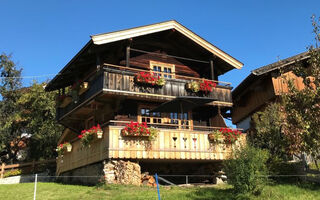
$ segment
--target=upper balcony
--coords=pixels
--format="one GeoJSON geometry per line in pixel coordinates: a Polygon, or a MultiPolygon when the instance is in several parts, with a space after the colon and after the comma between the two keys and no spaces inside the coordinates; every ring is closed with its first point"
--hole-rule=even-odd
{"type": "Polygon", "coordinates": [[[189,96],[208,97],[215,100],[210,105],[232,106],[231,87],[230,83],[186,76],[178,75],[174,75],[174,77],[170,77],[168,73],[161,72],[157,72],[158,76],[165,77],[165,84],[162,86],[155,86],[151,84],[141,84],[136,81],[136,75],[140,72],[150,73],[150,71],[135,68],[109,64],[104,64],[102,69],[90,75],[85,81],[88,82],[88,89],[81,94],[74,97],[73,94],[73,99],[69,98],[69,102],[67,102],[62,106],[57,109],[57,119],[60,120],[69,113],[95,98],[104,94],[131,97],[139,99],[147,99],[155,101],[165,101],[173,99],[180,96],[189,96]],[[189,87],[192,82],[198,83],[205,81],[214,83],[214,87],[211,88],[212,91],[200,92],[192,91],[189,87]]]}

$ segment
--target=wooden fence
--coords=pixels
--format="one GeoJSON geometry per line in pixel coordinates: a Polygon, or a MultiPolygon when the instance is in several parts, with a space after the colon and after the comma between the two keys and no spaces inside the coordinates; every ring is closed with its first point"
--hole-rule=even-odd
{"type": "Polygon", "coordinates": [[[31,170],[34,171],[35,171],[35,170],[37,166],[37,165],[46,164],[54,163],[57,161],[54,159],[51,160],[37,161],[28,162],[28,163],[15,164],[7,165],[4,163],[2,163],[1,167],[0,176],[1,180],[4,176],[5,171],[9,169],[11,170],[13,169],[17,169],[27,167],[31,167],[31,170]]]}

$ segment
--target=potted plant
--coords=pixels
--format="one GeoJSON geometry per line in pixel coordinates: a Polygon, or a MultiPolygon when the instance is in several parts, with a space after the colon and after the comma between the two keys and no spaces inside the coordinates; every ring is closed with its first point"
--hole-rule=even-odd
{"type": "Polygon", "coordinates": [[[59,144],[56,149],[56,150],[58,153],[58,155],[63,155],[66,149],[68,151],[66,152],[71,152],[72,148],[72,147],[71,143],[67,142],[62,143],[64,144],[59,144]]]}
{"type": "Polygon", "coordinates": [[[56,151],[58,154],[60,156],[64,154],[64,148],[63,144],[59,144],[56,149],[56,151]]]}
{"type": "Polygon", "coordinates": [[[90,130],[82,130],[80,135],[78,135],[78,139],[79,138],[81,139],[81,143],[83,147],[90,147],[90,144],[91,142],[94,138],[94,132],[89,129],[90,130]]]}
{"type": "Polygon", "coordinates": [[[208,80],[203,80],[201,81],[193,81],[186,84],[186,89],[190,90],[195,93],[200,92],[198,91],[207,93],[209,92],[212,92],[214,87],[216,87],[216,83],[212,81],[208,80]]]}
{"type": "Polygon", "coordinates": [[[149,140],[153,140],[157,137],[158,131],[158,130],[152,127],[148,127],[146,122],[144,122],[140,123],[131,121],[131,123],[126,125],[126,127],[125,128],[121,130],[121,135],[124,137],[145,137],[149,139],[149,140]]]}
{"type": "Polygon", "coordinates": [[[103,132],[99,124],[98,124],[96,128],[97,139],[98,137],[99,139],[102,138],[103,134],[103,132]]]}
{"type": "Polygon", "coordinates": [[[136,82],[145,84],[154,86],[158,86],[162,87],[166,83],[165,79],[160,77],[156,75],[152,72],[138,72],[135,76],[135,80],[136,82]]]}
{"type": "Polygon", "coordinates": [[[218,130],[216,130],[208,134],[208,138],[210,142],[217,143],[223,143],[223,139],[224,140],[222,135],[220,131],[218,130]]]}
{"type": "Polygon", "coordinates": [[[67,152],[71,152],[72,151],[72,147],[71,143],[68,142],[64,144],[66,146],[67,150],[67,152]]]}
{"type": "Polygon", "coordinates": [[[206,93],[211,92],[212,92],[213,88],[216,87],[216,83],[212,82],[214,81],[206,80],[202,80],[204,81],[199,82],[199,90],[206,93]]]}
{"type": "Polygon", "coordinates": [[[235,129],[231,129],[226,127],[227,128],[221,128],[218,130],[216,130],[208,134],[208,137],[209,141],[216,143],[220,143],[231,144],[235,143],[240,137],[242,133],[239,131],[235,129]]]}
{"type": "Polygon", "coordinates": [[[82,130],[80,135],[78,135],[78,139],[79,137],[81,140],[82,145],[85,147],[90,147],[90,144],[92,140],[93,140],[95,135],[96,135],[97,138],[102,138],[103,134],[103,132],[99,124],[96,125],[98,126],[94,126],[87,130],[82,130]]]}
{"type": "Polygon", "coordinates": [[[220,131],[224,138],[224,142],[227,144],[234,144],[240,137],[242,133],[242,132],[235,129],[226,128],[222,128],[218,131],[220,131]]]}

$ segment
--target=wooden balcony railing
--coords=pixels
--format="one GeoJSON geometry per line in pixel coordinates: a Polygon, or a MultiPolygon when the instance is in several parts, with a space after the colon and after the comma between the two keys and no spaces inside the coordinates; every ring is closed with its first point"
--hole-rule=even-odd
{"type": "MultiPolygon", "coordinates": [[[[207,79],[203,78],[199,78],[187,76],[175,74],[163,72],[156,72],[154,71],[154,73],[158,74],[162,77],[165,77],[165,75],[169,75],[174,76],[174,79],[183,79],[193,81],[201,81],[205,80],[214,82],[215,83],[219,86],[222,86],[231,87],[231,83],[227,82],[212,80],[207,79]]],[[[153,71],[140,69],[136,68],[121,66],[107,63],[102,64],[107,68],[119,69],[120,70],[127,71],[135,73],[140,72],[153,72],[153,71]]]]}
{"type": "Polygon", "coordinates": [[[102,139],[95,139],[91,144],[91,148],[84,148],[82,147],[79,139],[72,141],[72,152],[67,152],[63,157],[59,157],[57,164],[57,168],[58,174],[69,170],[107,159],[123,159],[142,160],[144,159],[153,160],[223,160],[229,158],[233,149],[239,148],[246,141],[246,134],[242,134],[238,141],[232,145],[216,143],[210,141],[208,135],[211,131],[219,128],[220,127],[207,127],[210,131],[205,131],[181,129],[173,129],[169,127],[172,125],[167,125],[168,128],[160,128],[156,138],[150,141],[146,138],[121,136],[121,131],[124,127],[125,121],[111,121],[104,124],[103,130],[104,134],[102,139]]]}
{"type": "MultiPolygon", "coordinates": [[[[135,76],[137,72],[141,71],[150,72],[150,71],[131,68],[113,65],[105,65],[104,68],[105,73],[104,90],[105,92],[116,93],[121,93],[122,95],[135,96],[164,99],[170,100],[170,99],[181,96],[200,96],[212,98],[219,102],[222,102],[229,105],[232,105],[231,88],[229,83],[222,82],[218,81],[214,81],[217,85],[214,87],[212,92],[203,93],[197,93],[190,91],[186,89],[186,84],[194,80],[207,80],[205,79],[198,79],[193,77],[189,77],[183,76],[183,80],[180,75],[175,75],[175,79],[166,79],[165,85],[161,87],[154,87],[142,86],[135,83],[135,76]]],[[[162,72],[162,77],[164,74],[162,72]]]]}

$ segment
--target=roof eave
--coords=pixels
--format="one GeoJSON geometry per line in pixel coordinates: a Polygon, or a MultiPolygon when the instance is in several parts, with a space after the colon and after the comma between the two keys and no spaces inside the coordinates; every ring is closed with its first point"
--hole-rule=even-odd
{"type": "Polygon", "coordinates": [[[54,90],[55,89],[51,89],[52,85],[52,83],[56,81],[61,74],[65,72],[68,67],[85,51],[92,43],[93,45],[93,41],[91,40],[88,42],[87,42],[85,46],[72,58],[54,78],[46,85],[45,90],[48,91],[54,90]]]}
{"type": "Polygon", "coordinates": [[[178,31],[195,42],[196,43],[204,48],[210,52],[214,55],[220,58],[232,66],[237,69],[241,69],[244,64],[231,56],[194,33],[179,23],[173,20],[160,23],[145,26],[114,32],[104,34],[94,35],[90,37],[95,45],[100,45],[108,43],[140,36],[154,33],[167,30],[174,29],[178,31]]]}

